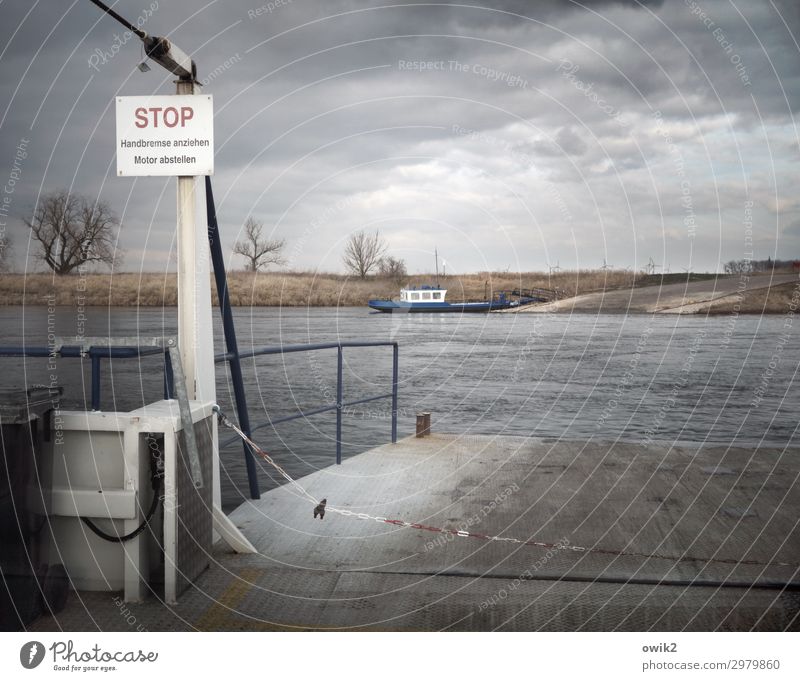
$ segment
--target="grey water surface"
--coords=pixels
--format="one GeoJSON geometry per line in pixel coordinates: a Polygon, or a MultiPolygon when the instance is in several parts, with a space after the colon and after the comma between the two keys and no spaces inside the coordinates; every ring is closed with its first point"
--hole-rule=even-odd
{"type": "MultiPolygon", "coordinates": [[[[639,441],[645,450],[652,441],[796,446],[800,384],[796,377],[800,359],[800,333],[785,316],[735,316],[468,314],[381,315],[364,308],[239,308],[234,311],[240,348],[347,340],[396,340],[400,345],[399,402],[399,435],[412,434],[417,411],[432,411],[434,430],[574,439],[639,441]]],[[[260,424],[303,410],[336,403],[336,350],[321,351],[263,357],[243,363],[252,424],[260,424]]],[[[177,333],[175,308],[86,308],[80,321],[74,307],[63,306],[50,313],[46,307],[0,308],[1,345],[47,346],[49,336],[152,336],[177,333]]],[[[331,412],[257,430],[254,438],[296,477],[333,463],[335,452],[335,414],[331,412]]],[[[130,410],[162,397],[162,365],[157,358],[104,361],[102,410],[130,410]]],[[[47,359],[1,359],[4,386],[56,382],[66,388],[62,406],[84,408],[90,395],[89,362],[58,358],[56,371],[47,368],[47,359]]],[[[391,391],[391,348],[354,348],[344,350],[344,399],[348,401],[391,391]]],[[[347,409],[343,427],[343,452],[346,457],[390,440],[390,400],[384,399],[347,409]]],[[[237,442],[223,450],[223,506],[233,508],[248,494],[241,447],[237,442]]],[[[216,368],[218,402],[232,416],[232,388],[225,363],[216,368]]],[[[278,484],[265,469],[259,474],[262,490],[278,484]]],[[[221,326],[215,319],[215,349],[224,350],[221,326]]]]}

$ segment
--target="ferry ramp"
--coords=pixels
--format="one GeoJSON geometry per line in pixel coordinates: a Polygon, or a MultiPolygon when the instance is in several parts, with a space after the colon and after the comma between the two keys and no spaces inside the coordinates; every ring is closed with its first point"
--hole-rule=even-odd
{"type": "MultiPolygon", "coordinates": [[[[570,298],[566,298],[551,302],[514,308],[510,312],[527,313],[596,313],[611,314],[630,313],[653,314],[691,314],[713,310],[720,312],[731,311],[719,306],[728,304],[731,309],[738,302],[758,291],[763,291],[799,282],[797,274],[754,274],[738,276],[721,276],[715,279],[586,293],[570,298]]],[[[755,305],[752,312],[762,312],[755,305]]]]}
{"type": "Polygon", "coordinates": [[[242,504],[230,516],[259,551],[252,555],[234,555],[217,547],[211,567],[174,607],[164,606],[155,594],[141,604],[122,604],[117,594],[73,593],[67,611],[38,621],[37,629],[96,630],[414,630],[631,631],[795,630],[800,628],[798,505],[798,449],[567,441],[502,436],[435,434],[379,447],[301,479],[299,483],[316,498],[327,498],[329,506],[364,516],[327,513],[323,521],[312,519],[313,504],[288,484],[242,504]],[[473,538],[380,522],[368,516],[546,545],[473,538]]]}

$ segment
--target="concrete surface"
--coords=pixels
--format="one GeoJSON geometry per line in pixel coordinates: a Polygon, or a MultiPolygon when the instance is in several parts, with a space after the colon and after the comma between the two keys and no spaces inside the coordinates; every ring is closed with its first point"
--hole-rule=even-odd
{"type": "Polygon", "coordinates": [[[644,313],[692,314],[703,310],[711,304],[730,297],[732,302],[749,292],[799,281],[797,273],[780,275],[756,275],[747,277],[731,276],[712,280],[590,293],[540,305],[526,306],[513,310],[518,313],[565,312],[644,313]]]}
{"type": "Polygon", "coordinates": [[[155,596],[137,606],[118,603],[114,594],[74,594],[66,611],[56,618],[41,618],[34,629],[160,630],[164,629],[235,630],[310,629],[451,630],[795,630],[800,628],[800,590],[775,586],[797,581],[800,552],[798,523],[800,458],[798,449],[756,449],[621,443],[549,441],[511,437],[438,434],[379,447],[300,480],[313,495],[339,508],[439,527],[629,553],[756,561],[756,565],[582,552],[457,537],[328,513],[323,521],[312,519],[312,504],[286,485],[241,506],[230,516],[260,552],[254,556],[237,556],[218,550],[209,569],[173,609],[163,606],[155,596]]]}

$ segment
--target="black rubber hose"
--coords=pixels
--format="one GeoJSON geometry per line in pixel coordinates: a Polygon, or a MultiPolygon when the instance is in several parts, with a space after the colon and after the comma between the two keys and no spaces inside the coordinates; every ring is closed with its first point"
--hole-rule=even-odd
{"type": "Polygon", "coordinates": [[[128,541],[139,535],[149,524],[157,508],[161,495],[160,493],[161,489],[159,484],[158,489],[154,490],[153,498],[150,507],[146,516],[142,523],[138,528],[126,535],[112,535],[105,532],[96,526],[93,521],[86,517],[81,517],[81,519],[96,535],[107,541],[112,542],[120,543],[128,541]]]}

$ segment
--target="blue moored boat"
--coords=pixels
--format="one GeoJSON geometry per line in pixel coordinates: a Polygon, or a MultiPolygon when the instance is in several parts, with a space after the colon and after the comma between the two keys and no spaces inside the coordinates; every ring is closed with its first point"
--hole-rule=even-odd
{"type": "Polygon", "coordinates": [[[537,302],[538,299],[525,297],[514,299],[509,298],[505,292],[499,292],[493,299],[478,301],[464,301],[452,303],[445,301],[447,290],[438,286],[423,286],[419,288],[401,288],[399,301],[374,299],[368,302],[369,307],[380,312],[393,313],[420,313],[453,312],[466,313],[471,312],[482,313],[509,308],[532,302],[537,302]]]}
{"type": "Polygon", "coordinates": [[[445,312],[468,313],[484,313],[512,308],[537,302],[544,302],[555,297],[556,292],[543,289],[504,291],[496,292],[492,298],[488,298],[477,301],[465,301],[450,303],[445,300],[448,290],[439,286],[438,251],[435,251],[436,286],[401,288],[399,301],[392,300],[372,299],[367,303],[371,309],[386,313],[441,313],[445,312]]]}

